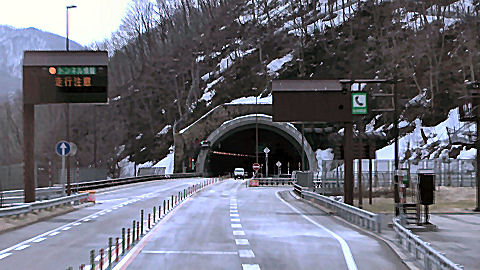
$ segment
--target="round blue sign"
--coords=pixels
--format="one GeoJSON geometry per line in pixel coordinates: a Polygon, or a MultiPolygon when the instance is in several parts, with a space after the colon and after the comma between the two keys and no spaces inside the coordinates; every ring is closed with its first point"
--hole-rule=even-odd
{"type": "Polygon", "coordinates": [[[61,156],[66,156],[70,153],[71,149],[71,144],[65,141],[61,141],[56,144],[56,153],[61,156]]]}

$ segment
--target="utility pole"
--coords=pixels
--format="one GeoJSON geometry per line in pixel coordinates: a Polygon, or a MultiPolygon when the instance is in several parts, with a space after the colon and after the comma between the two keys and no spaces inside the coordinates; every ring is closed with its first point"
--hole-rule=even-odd
{"type": "Polygon", "coordinates": [[[393,107],[394,111],[393,115],[394,119],[394,163],[395,170],[394,179],[394,192],[395,212],[395,216],[398,216],[400,214],[399,203],[400,203],[399,184],[398,172],[399,166],[399,147],[398,143],[399,135],[398,123],[398,119],[397,92],[395,88],[395,84],[392,84],[393,96],[393,107]]]}
{"type": "MultiPolygon", "coordinates": [[[[66,141],[70,143],[70,122],[69,103],[66,103],[65,107],[66,121],[66,141]]],[[[69,51],[69,18],[68,13],[69,15],[69,9],[78,7],[74,5],[71,5],[66,7],[66,51],[69,51]]],[[[66,156],[67,182],[67,195],[69,196],[71,195],[70,180],[71,182],[70,167],[70,156],[66,156]]]]}

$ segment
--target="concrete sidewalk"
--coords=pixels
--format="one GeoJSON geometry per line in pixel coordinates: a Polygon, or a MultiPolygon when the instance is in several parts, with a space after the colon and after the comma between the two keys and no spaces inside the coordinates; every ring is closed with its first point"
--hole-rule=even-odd
{"type": "MultiPolygon", "coordinates": [[[[424,241],[429,242],[434,249],[442,253],[453,262],[464,266],[464,270],[469,270],[480,269],[480,214],[432,214],[430,217],[430,222],[438,227],[438,231],[419,232],[413,232],[417,235],[424,241]]],[[[384,215],[383,219],[385,226],[381,236],[395,243],[395,237],[393,229],[387,224],[392,224],[393,215],[384,215]]]]}

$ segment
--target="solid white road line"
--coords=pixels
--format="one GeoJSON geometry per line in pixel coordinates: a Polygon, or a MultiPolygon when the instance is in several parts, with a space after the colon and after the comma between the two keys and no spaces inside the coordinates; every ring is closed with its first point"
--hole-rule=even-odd
{"type": "Polygon", "coordinates": [[[144,250],[146,251],[142,251],[142,253],[149,254],[181,254],[200,255],[236,255],[239,253],[235,251],[154,251],[144,250]]]}
{"type": "Polygon", "coordinates": [[[235,239],[236,245],[249,245],[249,243],[248,239],[235,239]]]}
{"type": "Polygon", "coordinates": [[[13,253],[5,253],[0,255],[0,260],[5,258],[11,255],[13,253]]]}
{"type": "Polygon", "coordinates": [[[254,258],[255,256],[252,250],[240,250],[238,251],[239,257],[244,258],[254,258]]]}
{"type": "Polygon", "coordinates": [[[332,231],[323,226],[302,213],[296,208],[284,200],[279,196],[279,192],[278,190],[275,194],[277,198],[294,211],[313,224],[320,228],[324,230],[328,233],[339,242],[342,249],[343,254],[348,268],[350,270],[357,270],[357,267],[354,259],[350,249],[348,245],[344,239],[332,231]]]}
{"type": "Polygon", "coordinates": [[[261,269],[258,264],[242,264],[242,270],[261,270],[261,269]]]}
{"type": "Polygon", "coordinates": [[[20,251],[29,247],[31,246],[29,245],[23,245],[13,250],[20,251]]]}
{"type": "Polygon", "coordinates": [[[245,232],[244,231],[236,230],[234,232],[233,230],[233,235],[237,236],[241,236],[239,235],[244,236],[245,234],[245,232]]]}

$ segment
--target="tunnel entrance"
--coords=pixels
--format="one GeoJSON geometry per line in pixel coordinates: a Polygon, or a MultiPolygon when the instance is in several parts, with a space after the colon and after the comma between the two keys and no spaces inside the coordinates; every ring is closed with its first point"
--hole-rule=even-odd
{"type": "MultiPolygon", "coordinates": [[[[224,175],[228,173],[232,173],[235,168],[244,168],[250,177],[253,173],[252,164],[256,161],[255,152],[255,140],[256,134],[255,125],[246,125],[239,128],[235,129],[221,137],[211,148],[207,156],[205,169],[211,174],[216,175],[224,175]]],[[[264,150],[267,146],[270,150],[268,157],[268,172],[269,176],[290,173],[294,170],[299,170],[301,162],[301,149],[295,141],[287,136],[283,135],[269,126],[258,125],[258,143],[259,149],[258,160],[262,167],[261,171],[264,176],[266,172],[266,163],[264,150]],[[280,173],[276,164],[279,160],[282,163],[280,173]]],[[[305,158],[305,168],[308,169],[309,167],[307,158],[305,158]]]]}

